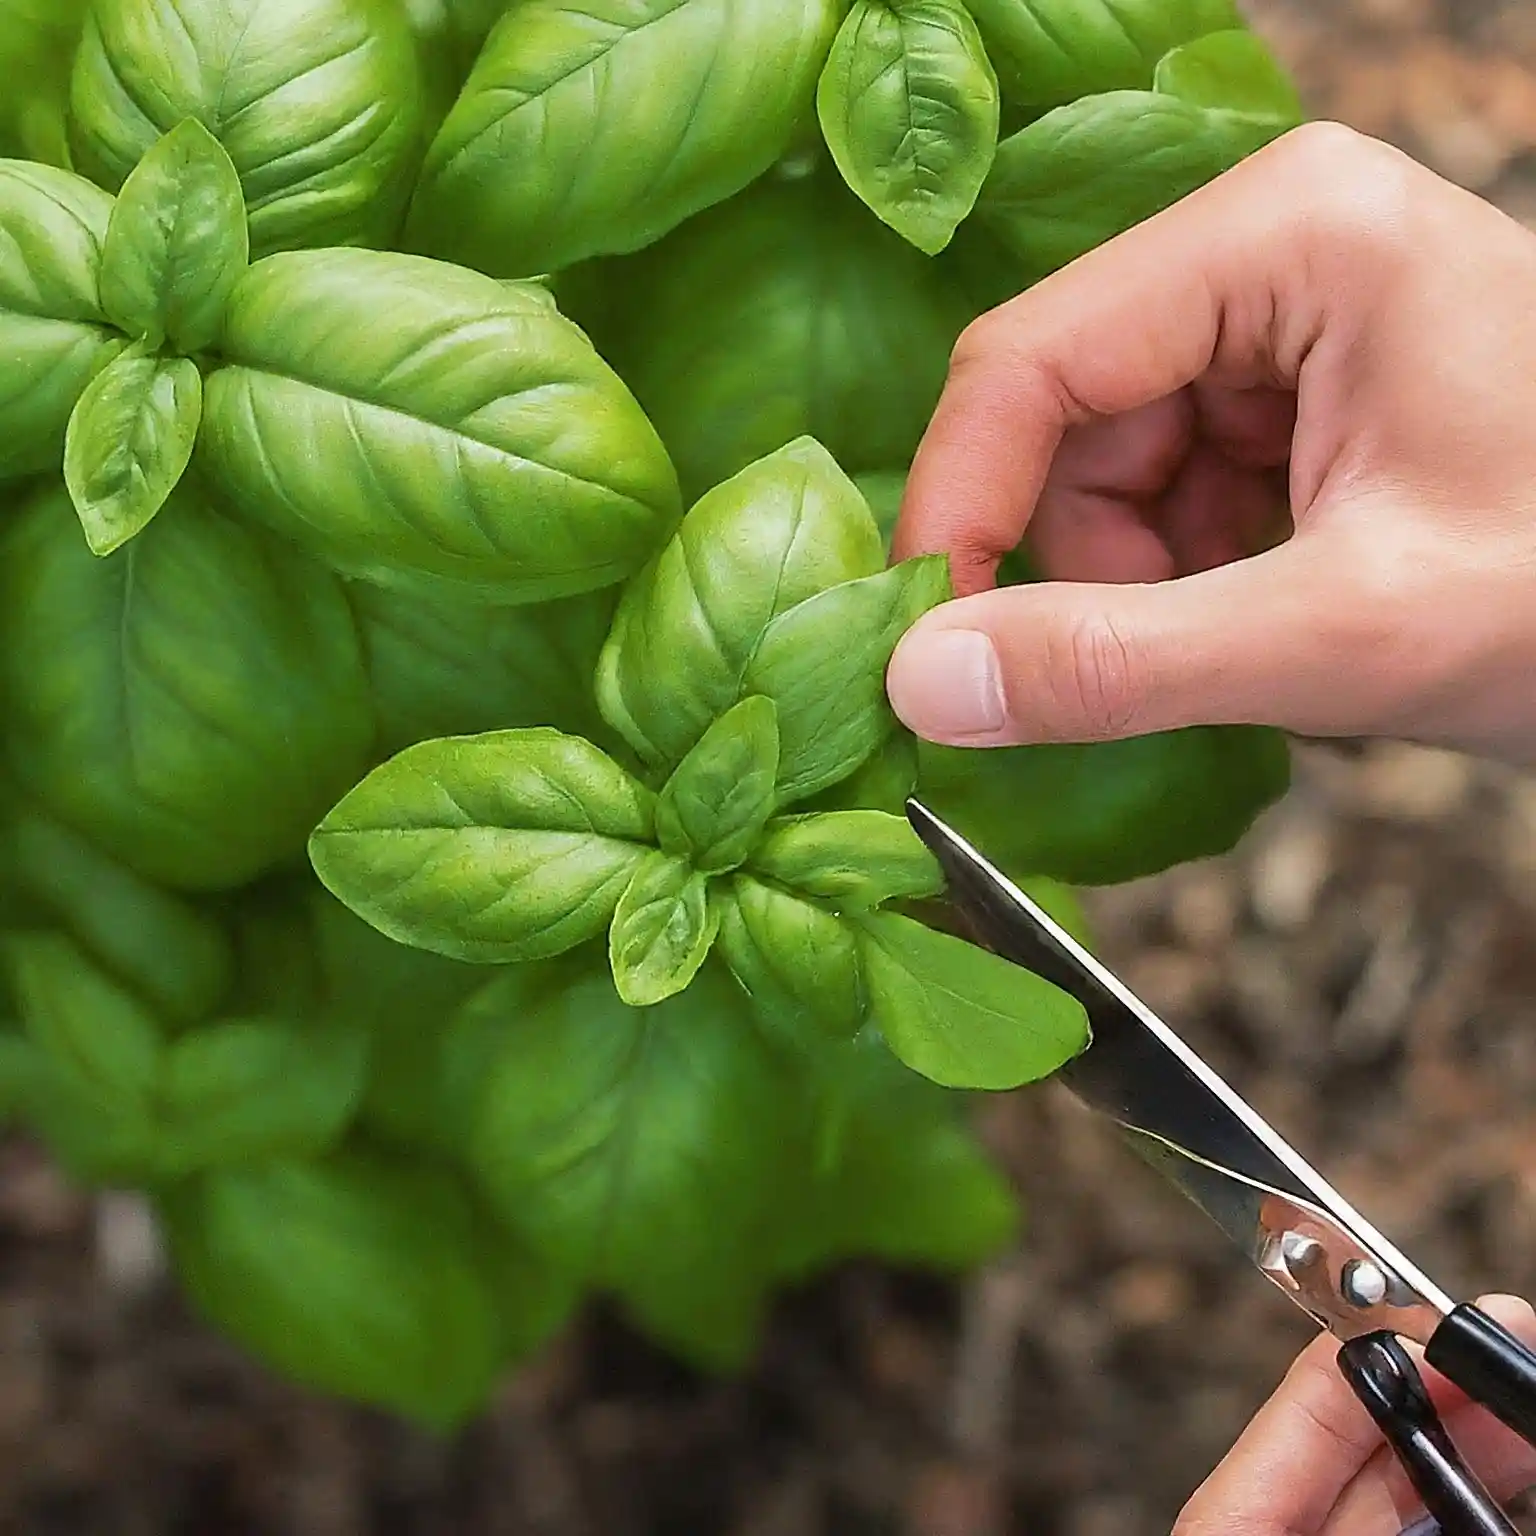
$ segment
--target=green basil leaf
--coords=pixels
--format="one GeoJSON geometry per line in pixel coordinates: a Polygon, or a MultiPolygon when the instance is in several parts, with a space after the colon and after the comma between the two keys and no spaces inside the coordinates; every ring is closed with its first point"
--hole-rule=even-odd
{"type": "Polygon", "coordinates": [[[287,1161],[205,1175],[162,1197],[160,1211],[173,1263],[198,1312],[296,1383],[403,1414],[436,1429],[451,1429],[480,1407],[500,1366],[503,1327],[488,1276],[479,1258],[474,1208],[457,1180],[430,1167],[354,1150],[314,1161],[287,1161]]]}
{"type": "Polygon", "coordinates": [[[790,0],[787,4],[735,6],[709,0],[527,0],[507,10],[490,34],[462,94],[432,144],[410,213],[414,241],[495,275],[522,276],[561,269],[585,257],[645,247],[694,213],[732,196],[772,166],[807,111],[838,20],[832,0],[790,0]]]}
{"type": "Polygon", "coordinates": [[[600,742],[609,732],[596,708],[593,675],[616,608],[617,592],[610,589],[548,603],[511,606],[470,603],[359,582],[351,593],[362,637],[378,721],[380,752],[391,754],[418,741],[450,735],[469,735],[498,728],[544,725],[600,742]]]}
{"type": "Polygon", "coordinates": [[[884,542],[888,548],[897,524],[907,477],[906,470],[887,470],[859,474],[854,477],[855,484],[868,503],[884,542]]]}
{"type": "Polygon", "coordinates": [[[429,138],[434,134],[459,94],[490,31],[504,10],[503,0],[406,0],[404,9],[416,43],[422,71],[425,121],[429,138]]]}
{"type": "Polygon", "coordinates": [[[102,248],[112,207],[111,198],[81,178],[61,169],[20,161],[0,160],[0,356],[6,363],[0,377],[0,479],[56,469],[70,413],[89,380],[122,348],[125,340],[108,325],[100,303],[98,280],[102,248]]]}
{"type": "Polygon", "coordinates": [[[1278,136],[1290,125],[1281,120],[1207,108],[1170,95],[1144,91],[1122,91],[1085,98],[1051,112],[1001,143],[977,211],[1022,264],[1027,281],[1042,277],[1167,208],[1278,136]]]}
{"type": "Polygon", "coordinates": [[[1211,32],[1242,26],[1234,0],[970,0],[969,8],[978,23],[1008,100],[1022,107],[1054,107],[1094,93],[1150,86],[1156,62],[1170,49],[1211,32]]]}
{"type": "Polygon", "coordinates": [[[154,522],[120,551],[99,559],[83,543],[62,487],[42,492],[0,535],[0,675],[7,711],[9,756],[18,779],[46,808],[144,876],[186,890],[239,886],[283,861],[302,856],[305,838],[322,811],[360,772],[371,744],[372,722],[355,628],[336,580],[264,534],[220,516],[183,484],[154,522]]]}
{"type": "Polygon", "coordinates": [[[694,867],[708,874],[735,868],[746,857],[775,808],[775,783],[779,759],[776,713],[772,700],[756,696],[741,700],[711,725],[669,778],[658,799],[656,814],[657,838],[665,851],[687,858],[694,867]]]}
{"type": "Polygon", "coordinates": [[[579,972],[532,1007],[515,971],[486,989],[474,1006],[492,1011],[504,982],[511,992],[500,1015],[499,1050],[486,1068],[469,1151],[478,1180],[499,1213],[539,1256],[578,1282],[612,1291],[648,1331],[695,1363],[715,1369],[740,1366],[752,1347],[781,1234],[794,1203],[793,1174],[806,1132],[804,1101],[785,1065],[761,1042],[731,981],[711,961],[688,990],[648,1009],[624,1007],[605,973],[579,972]]]}
{"type": "Polygon", "coordinates": [[[718,932],[718,914],[709,897],[707,877],[691,869],[687,862],[656,851],[638,866],[618,901],[611,924],[609,946],[610,964],[620,999],[631,1007],[648,1007],[686,989],[703,963],[718,932]]]}
{"type": "Polygon", "coordinates": [[[829,1039],[849,1038],[863,1026],[867,1013],[856,940],[848,924],[818,905],[739,873],[717,899],[719,915],[718,950],[763,1023],[794,1043],[814,1048],[829,1039]]]}
{"type": "Polygon", "coordinates": [[[616,267],[606,280],[625,293],[622,325],[595,328],[594,339],[620,370],[666,442],[690,500],[801,434],[814,437],[850,474],[908,464],[939,400],[955,341],[976,312],[940,266],[876,220],[845,189],[810,178],[787,184],[770,181],[700,216],[652,249],[616,267]]]}
{"type": "MultiPolygon", "coordinates": [[[[379,933],[322,890],[316,890],[313,905],[316,937],[323,976],[324,1008],[329,1015],[366,1030],[370,1040],[367,1083],[357,1117],[364,1130],[408,1150],[453,1158],[457,1156],[472,1097],[480,1082],[473,1054],[480,1046],[473,1029],[451,1024],[471,997],[487,984],[487,969],[398,944],[379,933]]],[[[547,968],[530,964],[516,969],[534,976],[547,968]]]]}
{"type": "Polygon", "coordinates": [[[1088,1021],[1081,1005],[1049,983],[987,951],[896,914],[876,912],[860,917],[862,962],[874,1013],[891,1051],[908,1067],[944,1087],[1006,1090],[1050,1075],[1089,1045],[1088,1021]]]}
{"type": "Polygon", "coordinates": [[[1304,108],[1294,83],[1263,42],[1247,29],[1215,32],[1170,50],[1158,63],[1154,77],[1154,90],[1204,107],[1232,110],[1297,125],[1304,117],[1304,108]]]}
{"type": "Polygon", "coordinates": [[[918,777],[918,742],[908,732],[898,730],[851,775],[805,802],[805,810],[817,812],[872,809],[904,817],[906,801],[914,792],[918,777]]]}
{"type": "Polygon", "coordinates": [[[18,1085],[22,1115],[74,1177],[89,1183],[141,1181],[154,1172],[158,1150],[155,1098],[163,1059],[163,1043],[155,1021],[138,1001],[106,976],[66,937],[54,933],[13,934],[5,940],[4,953],[12,993],[32,1053],[18,1085]]]}
{"type": "Polygon", "coordinates": [[[62,167],[68,164],[64,132],[64,109],[71,58],[78,38],[86,0],[5,0],[0,6],[0,78],[7,82],[6,96],[0,103],[0,154],[17,153],[24,158],[62,167]]]}
{"type": "Polygon", "coordinates": [[[70,142],[76,165],[100,184],[117,189],[165,133],[194,117],[221,142],[240,177],[254,254],[310,245],[376,244],[394,236],[422,150],[423,91],[414,42],[401,7],[378,0],[287,0],[280,5],[244,0],[104,0],[89,11],[71,79],[70,142]]]}
{"type": "Polygon", "coordinates": [[[239,893],[227,908],[236,957],[235,983],[221,1010],[225,1016],[303,1018],[321,1016],[327,1003],[314,923],[304,905],[294,898],[294,881],[276,880],[239,893]]]}
{"type": "Polygon", "coordinates": [[[885,672],[897,641],[920,615],[951,596],[947,556],[924,556],[877,575],[846,583],[810,598],[771,621],[743,675],[743,690],[773,698],[778,710],[780,749],[778,796],[780,803],[807,798],[850,774],[878,749],[895,726],[885,691],[885,672]]]}
{"type": "Polygon", "coordinates": [[[711,723],[739,699],[745,669],[768,625],[780,614],[830,586],[880,571],[885,561],[879,537],[863,499],[824,448],[810,439],[799,439],[759,460],[704,496],[690,511],[667,547],[627,588],[602,655],[597,680],[597,700],[605,717],[651,767],[670,766],[680,761],[711,723]]]}
{"type": "Polygon", "coordinates": [[[308,1027],[277,1019],[231,1019],[200,1027],[179,1039],[166,1055],[159,1100],[163,1127],[158,1163],[163,1174],[176,1177],[209,1168],[315,1154],[328,1148],[345,1130],[364,1088],[368,1037],[359,1029],[308,1027]]]}
{"type": "Polygon", "coordinates": [[[859,910],[899,897],[919,897],[940,894],[946,885],[941,868],[904,817],[877,810],[848,810],[786,817],[771,824],[766,835],[751,854],[750,870],[803,894],[829,901],[840,910],[859,910]]]}
{"type": "Polygon", "coordinates": [[[579,330],[555,311],[547,295],[420,258],[379,252],[336,250],[284,254],[251,266],[233,293],[222,345],[226,365],[209,376],[200,456],[223,493],[242,510],[309,546],[344,571],[383,582],[430,581],[452,594],[520,601],[566,596],[615,583],[641,566],[674,529],[680,511],[674,473],[657,436],[628,391],[579,330]]]}
{"type": "Polygon", "coordinates": [[[186,358],[159,358],[135,344],[118,355],[86,386],[71,415],[65,437],[64,477],[91,551],[100,557],[112,553],[139,533],[159,511],[190,463],[202,413],[202,383],[197,364],[186,358]]]}
{"type": "Polygon", "coordinates": [[[1259,727],[1200,727],[1109,743],[970,750],[919,744],[919,794],[931,807],[1007,869],[1047,874],[1077,884],[1111,884],[1150,876],[1181,862],[1225,854],[1242,838],[1258,815],[1286,792],[1290,782],[1290,749],[1282,733],[1259,727]]]}
{"type": "Polygon", "coordinates": [[[535,1255],[520,1238],[477,1202],[478,1227],[476,1253],[480,1269],[489,1282],[500,1320],[500,1356],[504,1367],[520,1363],[542,1347],[568,1322],[581,1299],[581,1292],[567,1277],[535,1255]]]}
{"type": "Polygon", "coordinates": [[[118,327],[144,340],[152,351],[167,343],[181,354],[206,350],[218,337],[229,295],[248,261],[249,249],[245,210],[238,174],[224,149],[199,121],[189,118],[159,139],[124,181],[110,219],[103,251],[100,283],[103,307],[118,327]]]}
{"type": "Polygon", "coordinates": [[[818,86],[817,111],[829,149],[846,182],[879,217],[919,249],[931,255],[943,249],[972,208],[992,161],[1000,129],[998,84],[975,23],[959,0],[856,0],[839,31],[818,86]]]}
{"type": "Polygon", "coordinates": [[[1006,1175],[991,1162],[965,1123],[962,1101],[903,1067],[874,1035],[864,1035],[836,1051],[824,1050],[809,1058],[810,1088],[822,1106],[822,1131],[827,1150],[800,1191],[800,1203],[785,1258],[786,1279],[798,1279],[816,1268],[855,1257],[875,1256],[889,1263],[948,1271],[968,1271],[1007,1250],[1017,1239],[1020,1223],[1017,1201],[1006,1175]]]}
{"type": "Polygon", "coordinates": [[[139,993],[166,1022],[184,1026],[205,1019],[222,1001],[232,983],[234,960],[229,937],[212,915],[144,880],[57,820],[29,807],[21,811],[8,829],[8,849],[22,888],[61,924],[87,953],[139,993]]]}
{"type": "Polygon", "coordinates": [[[426,742],[407,749],[373,771],[326,816],[310,840],[311,861],[325,886],[354,911],[390,938],[455,958],[481,962],[524,960],[557,954],[601,933],[647,849],[653,830],[653,799],[626,772],[590,743],[543,727],[426,742]]]}

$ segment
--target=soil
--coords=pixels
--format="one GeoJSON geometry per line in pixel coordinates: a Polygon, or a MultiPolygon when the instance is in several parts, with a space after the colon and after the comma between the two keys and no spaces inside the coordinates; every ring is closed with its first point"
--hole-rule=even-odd
{"type": "MultiPolygon", "coordinates": [[[[434,1443],[383,1417],[317,1400],[275,1381],[189,1319],[166,1282],[153,1230],[133,1199],[79,1196],[24,1142],[0,1143],[0,1533],[11,1536],[930,1536],[1148,1536],[1168,1531],[1180,1507],[1277,1380],[1312,1327],[1057,1091],[1049,1087],[992,1101],[984,1127],[1030,1202],[1031,1226],[1017,1253],[961,1286],[855,1267],[783,1301],[754,1372],[726,1384],[698,1381],[600,1315],[507,1385],[490,1413],[453,1444],[434,1443]]],[[[1402,747],[1302,748],[1295,788],[1232,856],[1093,897],[1104,954],[1450,1290],[1536,1290],[1536,882],[1536,780],[1402,747]]],[[[1312,109],[1388,138],[1536,226],[1536,5],[1512,0],[1247,0],[1250,15],[1297,71],[1312,109]]]]}

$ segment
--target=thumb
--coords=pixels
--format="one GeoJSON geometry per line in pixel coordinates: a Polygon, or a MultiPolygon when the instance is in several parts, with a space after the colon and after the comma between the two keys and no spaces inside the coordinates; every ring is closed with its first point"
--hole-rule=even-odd
{"type": "Polygon", "coordinates": [[[1408,713],[1417,628],[1404,617],[1408,585],[1373,579],[1369,593],[1360,590],[1359,569],[1327,543],[1299,537],[1265,554],[1185,578],[1143,585],[1046,583],[990,590],[947,603],[924,616],[903,637],[892,658],[886,683],[894,710],[908,727],[925,739],[959,747],[1111,740],[1194,725],[1266,724],[1313,736],[1382,734],[1408,713]]]}

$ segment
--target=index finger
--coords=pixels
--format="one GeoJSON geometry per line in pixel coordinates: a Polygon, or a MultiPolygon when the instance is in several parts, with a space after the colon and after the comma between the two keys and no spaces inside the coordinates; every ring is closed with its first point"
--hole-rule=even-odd
{"type": "Polygon", "coordinates": [[[1404,178],[1417,169],[1405,155],[1331,123],[1295,129],[1175,205],[1064,268],[971,325],[956,344],[946,388],[911,468],[894,544],[896,557],[947,551],[960,596],[991,586],[997,561],[1022,537],[1064,433],[1073,425],[1141,408],[1211,374],[1233,384],[1293,385],[1322,330],[1351,297],[1333,259],[1350,243],[1340,232],[1392,223],[1404,178]]]}

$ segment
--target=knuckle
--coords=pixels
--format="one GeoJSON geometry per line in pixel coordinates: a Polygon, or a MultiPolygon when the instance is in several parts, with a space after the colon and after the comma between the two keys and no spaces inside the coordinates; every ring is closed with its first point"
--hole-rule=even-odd
{"type": "Polygon", "coordinates": [[[1295,190],[1288,200],[1302,237],[1318,256],[1356,260],[1365,254],[1379,275],[1379,263],[1412,249],[1407,230],[1416,201],[1416,185],[1423,173],[1408,157],[1386,144],[1339,123],[1319,121],[1289,131],[1253,160],[1271,156],[1286,185],[1295,190]]]}
{"type": "Polygon", "coordinates": [[[1060,666],[1050,668],[1050,675],[1057,680],[1057,711],[1062,728],[1069,734],[1084,740],[1104,740],[1132,734],[1139,714],[1147,671],[1140,651],[1108,614],[1089,614],[1076,617],[1065,632],[1060,666]]]}

